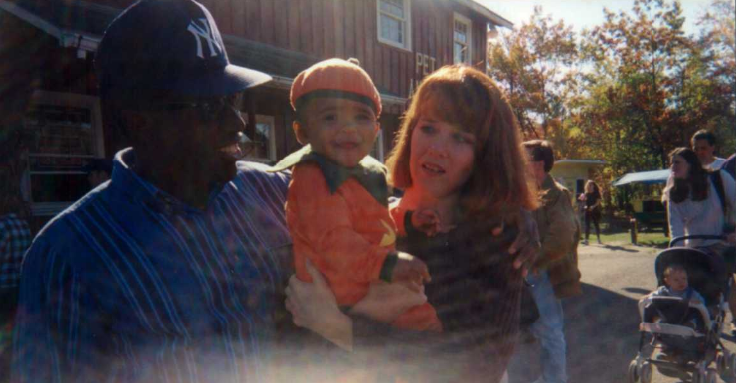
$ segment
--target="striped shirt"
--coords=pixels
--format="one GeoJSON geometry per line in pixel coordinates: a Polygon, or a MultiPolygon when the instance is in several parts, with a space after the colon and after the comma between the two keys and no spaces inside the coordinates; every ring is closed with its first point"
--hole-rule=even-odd
{"type": "Polygon", "coordinates": [[[282,208],[288,181],[286,174],[266,173],[263,165],[239,162],[236,178],[214,192],[206,209],[201,210],[185,205],[136,175],[129,166],[135,156],[131,148],[117,154],[111,181],[92,191],[49,223],[35,239],[23,265],[19,306],[14,343],[14,381],[29,382],[93,381],[190,382],[233,382],[268,381],[276,308],[283,305],[281,294],[290,274],[290,241],[282,208]]]}
{"type": "Polygon", "coordinates": [[[20,271],[23,255],[29,247],[31,243],[31,235],[30,230],[26,222],[22,220],[15,214],[10,214],[0,217],[0,291],[7,289],[12,289],[17,288],[20,277],[20,271]]]}

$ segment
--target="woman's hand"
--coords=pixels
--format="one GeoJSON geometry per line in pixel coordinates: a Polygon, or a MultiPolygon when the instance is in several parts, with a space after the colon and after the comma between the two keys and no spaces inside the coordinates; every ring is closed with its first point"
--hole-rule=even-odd
{"type": "MultiPolygon", "coordinates": [[[[534,264],[541,248],[538,230],[534,219],[529,211],[523,209],[518,220],[517,219],[519,232],[513,243],[508,250],[509,254],[515,257],[513,265],[514,269],[521,269],[523,275],[525,278],[530,269],[534,264]]],[[[499,236],[503,231],[503,226],[492,229],[492,235],[499,236]]]]}
{"type": "Polygon", "coordinates": [[[351,309],[351,314],[360,315],[376,321],[387,323],[392,322],[412,307],[427,303],[427,298],[424,292],[424,286],[422,285],[419,292],[414,292],[400,284],[381,281],[372,282],[366,296],[351,309]]]}
{"type": "Polygon", "coordinates": [[[334,295],[330,289],[323,275],[307,260],[306,267],[314,283],[300,281],[295,275],[291,277],[286,292],[286,307],[293,317],[293,321],[297,326],[306,328],[320,335],[348,351],[352,350],[352,320],[340,311],[334,295]]]}

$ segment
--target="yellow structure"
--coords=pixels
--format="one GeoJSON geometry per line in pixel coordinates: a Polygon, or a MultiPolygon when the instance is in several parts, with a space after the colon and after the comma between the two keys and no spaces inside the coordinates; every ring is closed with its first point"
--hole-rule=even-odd
{"type": "Polygon", "coordinates": [[[606,161],[598,160],[557,160],[550,173],[552,177],[567,188],[576,195],[584,193],[584,186],[587,181],[596,167],[604,165],[606,161]]]}

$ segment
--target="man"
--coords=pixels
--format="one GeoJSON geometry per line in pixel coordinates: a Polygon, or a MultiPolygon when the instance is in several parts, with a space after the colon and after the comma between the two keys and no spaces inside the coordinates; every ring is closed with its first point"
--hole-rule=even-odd
{"type": "Polygon", "coordinates": [[[531,331],[541,344],[541,353],[542,375],[535,383],[567,383],[566,358],[566,344],[564,334],[564,316],[560,299],[581,294],[580,275],[577,265],[577,248],[580,232],[580,228],[571,203],[572,196],[568,190],[558,183],[548,174],[554,163],[554,154],[549,141],[535,140],[523,143],[528,154],[530,170],[541,192],[543,205],[533,213],[539,230],[541,245],[540,253],[527,280],[533,285],[532,294],[539,311],[540,317],[531,327],[531,331]]]}
{"type": "Polygon", "coordinates": [[[91,188],[96,188],[96,187],[110,179],[112,172],[112,161],[105,159],[92,159],[87,164],[84,169],[87,174],[87,179],[89,184],[91,188]]]}
{"type": "Polygon", "coordinates": [[[715,156],[716,146],[716,138],[714,134],[705,130],[699,130],[691,137],[691,145],[694,152],[695,152],[704,168],[711,170],[718,170],[725,161],[726,160],[715,156]]]}
{"type": "Polygon", "coordinates": [[[113,21],[103,37],[96,58],[101,97],[117,115],[133,147],[116,154],[112,181],[98,187],[51,221],[36,238],[23,263],[15,340],[13,382],[121,381],[238,382],[267,381],[277,305],[283,306],[283,295],[278,294],[290,275],[288,250],[290,242],[282,213],[287,183],[284,174],[267,174],[257,165],[236,161],[239,133],[245,126],[238,109],[241,92],[270,80],[268,75],[229,64],[221,36],[208,10],[192,0],[144,0],[133,5],[113,21]]]}

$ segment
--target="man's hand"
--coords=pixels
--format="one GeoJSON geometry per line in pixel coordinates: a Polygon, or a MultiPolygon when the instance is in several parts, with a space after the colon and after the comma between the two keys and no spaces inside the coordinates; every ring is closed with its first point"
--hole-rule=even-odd
{"type": "Polygon", "coordinates": [[[417,293],[420,293],[424,283],[431,281],[431,279],[427,265],[419,259],[409,254],[402,252],[398,252],[398,259],[392,271],[391,282],[402,284],[411,290],[417,293]]]}
{"type": "Polygon", "coordinates": [[[347,350],[352,350],[352,320],[340,311],[334,295],[330,289],[323,275],[307,259],[306,267],[312,279],[312,283],[300,281],[295,275],[291,277],[286,292],[286,307],[293,317],[293,321],[297,326],[306,328],[324,337],[339,346],[347,350]]]}
{"type": "MultiPolygon", "coordinates": [[[[534,264],[541,248],[538,230],[536,223],[530,212],[522,210],[517,221],[519,232],[513,243],[508,250],[509,254],[515,257],[513,265],[515,269],[521,269],[523,277],[526,277],[529,271],[534,264]]],[[[501,235],[503,231],[503,225],[492,230],[492,235],[497,236],[501,235]]]]}

